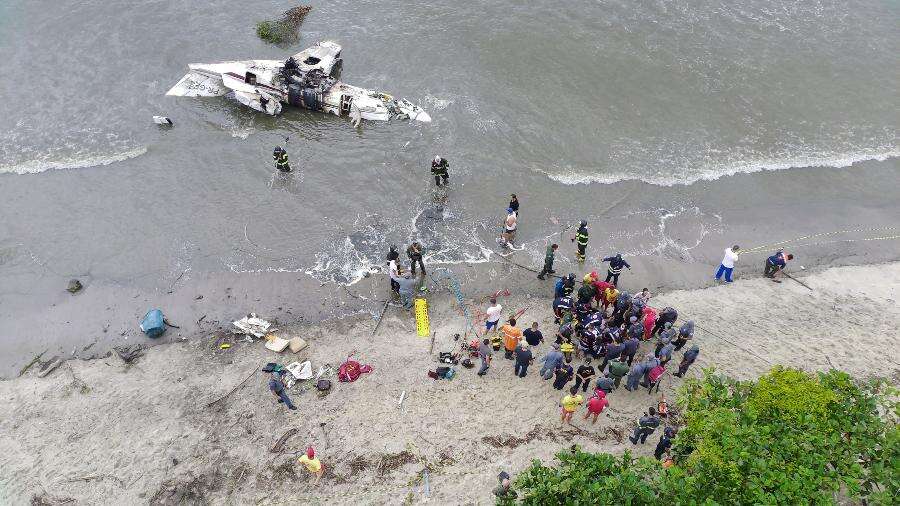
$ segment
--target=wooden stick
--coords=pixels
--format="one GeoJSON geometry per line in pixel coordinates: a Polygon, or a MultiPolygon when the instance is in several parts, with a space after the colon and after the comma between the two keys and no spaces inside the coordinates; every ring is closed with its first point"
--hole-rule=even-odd
{"type": "Polygon", "coordinates": [[[18,377],[20,377],[36,363],[40,360],[40,358],[49,350],[47,349],[37,355],[27,364],[19,371],[18,377]]]}
{"type": "Polygon", "coordinates": [[[233,393],[253,376],[257,373],[257,369],[253,368],[255,369],[241,382],[233,388],[227,393],[219,398],[207,404],[206,407],[208,408],[230,396],[233,393]]]}
{"type": "Polygon", "coordinates": [[[811,291],[813,291],[813,288],[812,288],[803,282],[796,278],[795,278],[783,270],[782,269],[782,274],[790,279],[791,279],[810,290],[811,291]]]}
{"type": "Polygon", "coordinates": [[[372,333],[373,337],[376,333],[382,321],[387,309],[389,304],[390,304],[391,299],[390,298],[385,301],[385,302],[384,306],[381,312],[378,320],[375,327],[374,328],[372,333]]]}

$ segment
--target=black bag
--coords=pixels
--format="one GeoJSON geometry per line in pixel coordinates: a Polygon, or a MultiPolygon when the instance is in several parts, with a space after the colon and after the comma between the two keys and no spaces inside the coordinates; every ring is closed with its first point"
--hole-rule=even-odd
{"type": "Polygon", "coordinates": [[[316,384],[316,388],[320,391],[326,391],[330,390],[331,386],[331,381],[326,379],[322,378],[324,379],[319,379],[316,384]]]}
{"type": "Polygon", "coordinates": [[[278,364],[274,363],[270,363],[272,362],[265,364],[267,365],[263,367],[262,372],[270,373],[274,371],[278,364]]]}
{"type": "Polygon", "coordinates": [[[466,368],[472,368],[474,367],[474,363],[468,358],[464,358],[462,362],[462,366],[466,368]]]}
{"type": "Polygon", "coordinates": [[[451,367],[439,367],[435,370],[439,378],[444,378],[449,371],[451,367]]]}

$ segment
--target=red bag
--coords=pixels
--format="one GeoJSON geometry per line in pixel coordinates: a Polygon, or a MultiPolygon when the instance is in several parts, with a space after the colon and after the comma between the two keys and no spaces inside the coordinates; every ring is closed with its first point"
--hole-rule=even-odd
{"type": "Polygon", "coordinates": [[[662,376],[665,371],[665,367],[662,365],[658,365],[651,370],[648,375],[648,380],[649,378],[650,383],[656,383],[658,379],[662,376]]]}
{"type": "Polygon", "coordinates": [[[340,382],[352,382],[356,380],[364,373],[368,373],[372,371],[372,367],[368,365],[360,365],[357,361],[349,360],[349,359],[339,366],[338,378],[340,382]]]}

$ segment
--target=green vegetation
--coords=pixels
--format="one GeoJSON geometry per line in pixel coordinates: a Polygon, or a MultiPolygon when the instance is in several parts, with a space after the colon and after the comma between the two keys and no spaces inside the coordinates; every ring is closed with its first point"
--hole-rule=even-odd
{"type": "Polygon", "coordinates": [[[900,434],[897,389],[880,380],[861,385],[839,370],[816,374],[776,367],[757,381],[738,381],[707,370],[702,380],[689,380],[679,389],[678,402],[682,409],[682,425],[672,447],[675,466],[665,469],[653,459],[585,453],[578,450],[558,453],[559,465],[550,468],[536,461],[514,481],[523,504],[543,505],[562,504],[674,504],[833,504],[847,500],[889,505],[900,492],[900,434]]]}

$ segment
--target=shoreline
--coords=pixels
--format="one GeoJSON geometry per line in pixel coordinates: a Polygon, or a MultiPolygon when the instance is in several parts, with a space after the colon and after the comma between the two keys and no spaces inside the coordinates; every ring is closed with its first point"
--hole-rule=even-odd
{"type": "MultiPolygon", "coordinates": [[[[465,324],[448,293],[432,294],[430,314],[435,340],[434,355],[428,354],[429,340],[416,337],[412,318],[390,310],[375,336],[372,321],[363,316],[312,324],[281,324],[283,334],[302,335],[311,345],[299,355],[312,360],[314,369],[326,362],[336,367],[348,354],[375,370],[353,383],[337,383],[324,398],[311,391],[291,391],[299,411],[289,412],[274,402],[266,388],[265,375],[259,372],[213,408],[205,407],[269,361],[286,363],[298,357],[273,354],[258,343],[235,342],[230,350],[220,350],[206,335],[149,349],[131,365],[116,357],[68,361],[44,379],[33,369],[19,379],[1,381],[0,480],[5,500],[16,504],[35,498],[101,503],[117,498],[131,503],[172,504],[188,501],[288,502],[302,499],[316,505],[335,499],[380,503],[424,502],[423,470],[428,468],[430,501],[491,503],[490,491],[500,470],[516,474],[534,458],[550,460],[556,451],[575,443],[590,451],[652,453],[652,444],[634,447],[621,438],[654,397],[642,392],[613,391],[606,415],[594,427],[575,417],[575,428],[561,428],[556,405],[561,394],[539,379],[534,365],[525,379],[513,377],[511,363],[498,356],[484,379],[461,367],[452,381],[428,379],[425,372],[436,367],[436,353],[456,346],[451,336],[465,324]],[[316,446],[328,471],[317,489],[294,461],[307,445],[316,446]],[[298,429],[279,454],[268,450],[290,427],[298,429]],[[405,391],[405,402],[398,408],[398,397],[405,391]]],[[[681,317],[695,319],[701,354],[687,376],[697,376],[710,365],[736,378],[753,378],[777,363],[815,371],[836,367],[858,377],[886,376],[900,382],[900,364],[885,353],[899,347],[900,262],[880,265],[830,268],[801,278],[813,291],[787,280],[779,285],[760,278],[697,290],[677,290],[655,295],[652,305],[677,307],[681,317]]],[[[500,299],[505,311],[528,306],[522,326],[536,320],[551,335],[550,297],[515,293],[500,299]]],[[[681,380],[667,376],[661,389],[671,401],[681,380]]],[[[500,275],[498,283],[513,285],[523,275],[500,275]]],[[[537,358],[547,351],[546,343],[536,349],[537,358]]],[[[652,344],[643,343],[640,352],[652,351],[652,344]]]]}

